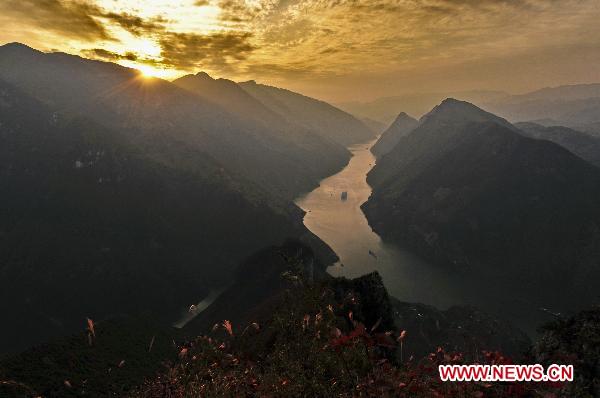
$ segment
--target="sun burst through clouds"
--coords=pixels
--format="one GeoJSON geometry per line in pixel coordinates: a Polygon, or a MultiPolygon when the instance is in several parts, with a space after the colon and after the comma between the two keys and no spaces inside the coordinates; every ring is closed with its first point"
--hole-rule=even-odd
{"type": "Polygon", "coordinates": [[[600,58],[600,8],[597,0],[536,0],[508,1],[488,0],[475,1],[459,0],[187,0],[0,0],[0,44],[17,41],[43,51],[61,51],[138,69],[145,75],[171,79],[189,73],[204,71],[213,76],[239,80],[253,79],[264,83],[281,86],[334,102],[423,91],[490,89],[516,92],[531,90],[547,84],[567,84],[598,80],[600,75],[596,66],[600,58]],[[372,21],[377,21],[377,29],[373,28],[372,21]]]}

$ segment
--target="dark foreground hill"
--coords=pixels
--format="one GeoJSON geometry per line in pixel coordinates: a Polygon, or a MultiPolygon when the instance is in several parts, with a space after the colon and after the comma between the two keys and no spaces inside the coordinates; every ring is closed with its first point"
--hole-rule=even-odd
{"type": "Polygon", "coordinates": [[[552,326],[531,352],[526,338],[517,330],[472,308],[456,307],[444,312],[418,304],[402,303],[389,297],[378,274],[372,274],[353,280],[326,277],[308,246],[289,241],[283,246],[262,250],[240,266],[237,280],[214,306],[211,313],[215,320],[214,326],[207,323],[203,331],[165,329],[144,318],[96,322],[91,340],[83,333],[0,360],[0,393],[16,397],[40,394],[45,397],[104,396],[159,397],[216,396],[388,396],[411,397],[454,396],[523,397],[553,394],[569,396],[590,396],[598,377],[590,361],[598,348],[598,311],[593,310],[552,326]],[[488,364],[531,363],[564,362],[553,355],[567,356],[586,377],[566,386],[554,386],[543,383],[441,383],[437,375],[437,365],[480,362],[488,364]],[[576,325],[583,325],[585,349],[577,345],[567,346],[564,336],[576,325]],[[247,302],[246,321],[235,315],[240,298],[247,302]]]}
{"type": "Polygon", "coordinates": [[[273,131],[263,129],[257,122],[237,116],[218,105],[166,81],[144,78],[134,70],[60,53],[46,54],[18,44],[0,46],[0,183],[2,190],[0,228],[0,307],[5,325],[0,332],[0,351],[15,350],[74,330],[86,315],[99,319],[121,313],[130,314],[148,310],[162,322],[172,322],[183,309],[203,298],[211,288],[227,284],[237,263],[263,246],[280,243],[290,236],[308,241],[329,262],[335,255],[302,225],[302,212],[289,199],[316,185],[319,179],[345,164],[348,152],[338,145],[324,146],[321,163],[301,155],[307,150],[286,137],[269,139],[273,131]]]}
{"type": "Polygon", "coordinates": [[[450,99],[445,101],[422,119],[419,126],[399,142],[393,150],[381,159],[369,174],[368,181],[374,188],[372,196],[363,207],[372,227],[385,238],[407,245],[437,263],[470,273],[489,277],[495,283],[515,289],[509,292],[532,302],[534,306],[567,309],[590,305],[598,300],[597,286],[600,274],[600,170],[555,143],[525,137],[509,123],[470,104],[450,99]]]}
{"type": "Polygon", "coordinates": [[[206,154],[168,140],[164,144],[178,151],[180,158],[167,158],[142,149],[125,136],[86,118],[66,118],[10,85],[0,81],[0,187],[3,192],[0,209],[0,305],[3,321],[0,344],[0,351],[17,350],[35,342],[73,331],[87,315],[98,319],[115,314],[149,311],[165,322],[172,321],[181,310],[204,296],[210,287],[225,284],[238,261],[266,244],[275,244],[290,236],[304,237],[317,245],[323,245],[301,225],[302,212],[294,206],[269,200],[261,190],[231,174],[206,154]]]}

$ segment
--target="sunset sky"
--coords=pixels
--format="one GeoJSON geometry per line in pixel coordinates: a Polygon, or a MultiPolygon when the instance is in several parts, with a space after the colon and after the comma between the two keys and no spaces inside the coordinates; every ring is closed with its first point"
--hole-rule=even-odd
{"type": "Polygon", "coordinates": [[[377,97],[422,91],[449,91],[479,89],[496,89],[514,92],[521,92],[549,85],[600,82],[600,0],[218,0],[0,0],[0,44],[17,41],[44,51],[62,51],[86,57],[110,61],[139,69],[148,74],[171,79],[190,72],[205,71],[215,77],[224,77],[239,81],[251,79],[288,88],[330,101],[369,100],[377,97]]]}

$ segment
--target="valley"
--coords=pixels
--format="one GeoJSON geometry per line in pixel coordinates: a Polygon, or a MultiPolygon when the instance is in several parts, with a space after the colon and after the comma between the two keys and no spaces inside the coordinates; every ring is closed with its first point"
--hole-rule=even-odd
{"type": "Polygon", "coordinates": [[[532,298],[516,292],[509,280],[503,283],[496,279],[481,278],[459,269],[448,268],[423,259],[413,250],[401,246],[401,242],[385,241],[372,229],[361,207],[369,200],[372,190],[367,181],[367,176],[376,164],[376,159],[371,150],[375,142],[382,142],[375,140],[349,147],[353,156],[347,166],[340,172],[321,181],[319,187],[296,200],[296,204],[306,212],[303,222],[306,227],[332,248],[339,257],[338,261],[327,269],[328,273],[336,277],[357,278],[375,271],[379,273],[389,294],[401,301],[429,305],[444,310],[454,306],[470,306],[479,308],[512,323],[533,336],[540,325],[553,319],[552,315],[543,311],[544,303],[534,303],[532,298]],[[347,192],[347,200],[341,200],[341,192],[347,192]]]}
{"type": "Polygon", "coordinates": [[[600,23],[599,0],[0,0],[0,398],[600,398],[600,23]]]}

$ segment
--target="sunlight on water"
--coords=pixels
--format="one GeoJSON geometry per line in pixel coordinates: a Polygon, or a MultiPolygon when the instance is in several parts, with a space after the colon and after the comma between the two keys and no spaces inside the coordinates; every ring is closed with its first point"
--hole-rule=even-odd
{"type": "Polygon", "coordinates": [[[369,149],[377,140],[349,148],[353,154],[351,161],[342,171],[321,181],[320,186],[306,195],[296,200],[296,204],[307,212],[304,219],[304,225],[330,246],[341,260],[328,270],[331,275],[353,278],[375,271],[379,272],[389,293],[402,301],[422,303],[445,309],[453,305],[472,305],[510,321],[532,335],[540,323],[552,319],[540,311],[540,303],[535,304],[522,294],[511,292],[511,282],[474,280],[467,275],[454,272],[444,267],[432,265],[404,249],[383,241],[370,227],[360,207],[370,196],[371,188],[366,181],[366,175],[375,164],[375,159],[369,149]],[[347,192],[347,199],[342,201],[342,192],[347,192]]]}
{"type": "Polygon", "coordinates": [[[328,270],[333,276],[357,277],[373,271],[379,271],[390,294],[402,300],[422,302],[444,308],[462,302],[456,289],[447,282],[448,276],[442,269],[430,265],[407,251],[382,242],[379,236],[372,231],[360,207],[370,196],[371,188],[366,181],[366,175],[375,163],[375,159],[369,149],[376,141],[349,147],[353,155],[349,165],[337,174],[323,180],[318,188],[296,201],[297,205],[307,212],[304,221],[305,226],[328,244],[340,256],[340,261],[328,270]],[[347,192],[347,200],[342,200],[342,192],[347,192]]]}

